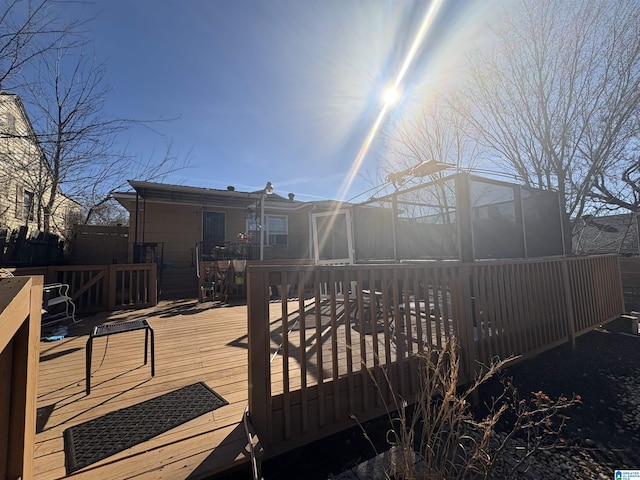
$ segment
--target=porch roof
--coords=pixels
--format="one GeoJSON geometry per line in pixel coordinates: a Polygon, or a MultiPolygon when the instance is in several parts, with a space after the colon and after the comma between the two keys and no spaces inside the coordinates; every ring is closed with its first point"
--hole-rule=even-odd
{"type": "Polygon", "coordinates": [[[207,188],[176,185],[129,180],[129,183],[134,189],[140,197],[148,201],[154,201],[158,202],[202,205],[206,206],[209,205],[245,208],[253,204],[260,199],[262,193],[255,193],[226,190],[211,189],[207,188]]]}

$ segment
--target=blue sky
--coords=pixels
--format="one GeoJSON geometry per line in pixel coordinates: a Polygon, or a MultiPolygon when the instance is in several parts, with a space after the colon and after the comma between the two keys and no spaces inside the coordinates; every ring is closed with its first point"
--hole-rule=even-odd
{"type": "Polygon", "coordinates": [[[89,5],[70,4],[81,16],[94,18],[86,27],[97,58],[107,60],[107,80],[114,88],[105,108],[109,115],[141,119],[175,119],[155,126],[160,134],[137,128],[124,137],[129,154],[145,158],[163,156],[170,142],[179,158],[189,157],[193,167],[168,177],[167,182],[222,189],[231,184],[240,190],[258,190],[271,180],[278,194],[295,193],[298,199],[335,198],[350,199],[374,185],[379,160],[390,153],[384,140],[394,119],[421,102],[421,89],[432,81],[455,78],[455,66],[434,64],[443,45],[449,45],[448,58],[462,58],[465,40],[459,51],[451,52],[452,38],[465,22],[479,14],[469,12],[473,0],[446,0],[402,82],[403,98],[382,122],[380,130],[349,185],[344,181],[381,109],[381,92],[396,78],[430,4],[426,1],[342,0],[210,0],[108,0],[89,5]]]}

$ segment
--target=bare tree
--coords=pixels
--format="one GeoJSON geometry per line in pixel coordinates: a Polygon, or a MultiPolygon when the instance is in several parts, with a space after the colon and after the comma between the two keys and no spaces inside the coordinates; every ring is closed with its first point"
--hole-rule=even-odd
{"type": "MultiPolygon", "coordinates": [[[[423,162],[434,161],[447,164],[457,171],[472,171],[481,165],[483,154],[483,147],[471,136],[471,126],[465,113],[463,99],[444,94],[425,101],[424,105],[417,115],[412,115],[394,128],[392,133],[386,138],[393,152],[386,164],[381,165],[379,175],[395,181],[396,173],[406,171],[423,162]]],[[[440,172],[426,178],[406,176],[400,182],[420,183],[444,174],[440,172]]]]}
{"type": "MultiPolygon", "coordinates": [[[[36,192],[41,183],[41,179],[46,173],[38,151],[34,144],[34,136],[29,124],[24,126],[18,118],[25,116],[21,111],[22,103],[6,92],[21,88],[23,79],[21,74],[55,46],[65,37],[70,45],[75,40],[68,34],[83,25],[80,20],[61,20],[59,16],[60,7],[65,1],[41,0],[0,0],[0,92],[3,96],[0,106],[2,110],[0,122],[0,169],[2,173],[0,180],[0,189],[3,193],[3,205],[0,209],[0,222],[4,223],[5,214],[28,222],[32,218],[28,212],[26,216],[14,210],[19,207],[8,205],[13,194],[9,190],[10,185],[18,183],[30,192],[36,192]]],[[[34,205],[34,214],[39,216],[41,209],[34,205]]]]}
{"type": "Polygon", "coordinates": [[[608,1],[600,0],[558,1],[554,0],[523,0],[517,3],[518,8],[507,12],[495,30],[495,49],[476,53],[473,59],[472,80],[468,97],[475,107],[470,119],[480,135],[479,139],[492,153],[493,160],[514,172],[529,186],[558,190],[570,218],[580,217],[591,199],[590,192],[610,172],[617,171],[631,174],[636,171],[632,165],[626,165],[629,149],[637,142],[640,93],[640,6],[633,0],[608,1]]]}
{"type": "Polygon", "coordinates": [[[31,1],[27,0],[4,0],[0,6],[0,89],[5,89],[7,82],[21,72],[24,67],[52,48],[71,31],[78,28],[82,21],[77,20],[65,23],[61,23],[55,13],[55,9],[50,8],[55,4],[50,0],[31,1]]]}
{"type": "Polygon", "coordinates": [[[26,82],[27,102],[33,106],[36,118],[34,125],[39,142],[45,153],[50,173],[46,178],[46,183],[38,191],[43,195],[42,202],[44,213],[44,230],[49,232],[61,185],[67,195],[82,203],[85,209],[85,223],[90,222],[93,214],[106,203],[112,191],[124,185],[127,179],[160,180],[169,173],[185,167],[187,162],[181,164],[168,147],[166,155],[159,160],[135,158],[122,151],[117,142],[118,136],[134,126],[149,126],[150,122],[131,119],[111,117],[104,113],[104,103],[112,88],[105,83],[105,65],[96,61],[94,57],[85,53],[87,45],[69,47],[61,46],[47,52],[42,56],[37,74],[40,81],[36,83],[26,82]]]}
{"type": "Polygon", "coordinates": [[[605,172],[601,172],[596,178],[594,184],[594,188],[590,193],[591,198],[599,201],[615,210],[620,208],[628,210],[635,213],[640,212],[640,159],[637,151],[632,151],[629,157],[626,161],[622,162],[621,169],[605,172]]]}

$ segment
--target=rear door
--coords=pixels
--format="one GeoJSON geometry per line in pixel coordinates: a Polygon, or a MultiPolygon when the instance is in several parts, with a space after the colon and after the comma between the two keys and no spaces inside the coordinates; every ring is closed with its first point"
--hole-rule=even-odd
{"type": "Polygon", "coordinates": [[[351,215],[349,210],[343,209],[335,212],[317,213],[312,215],[314,250],[316,264],[320,265],[325,264],[353,264],[354,260],[353,241],[351,215]]]}
{"type": "Polygon", "coordinates": [[[214,250],[216,246],[224,246],[225,240],[225,214],[221,212],[203,212],[203,253],[209,254],[214,250]]]}

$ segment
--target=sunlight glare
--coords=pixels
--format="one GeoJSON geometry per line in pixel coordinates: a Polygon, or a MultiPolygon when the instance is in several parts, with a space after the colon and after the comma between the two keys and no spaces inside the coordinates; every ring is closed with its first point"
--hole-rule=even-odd
{"type": "MultiPolygon", "coordinates": [[[[397,92],[424,39],[440,8],[444,0],[435,0],[428,9],[397,76],[391,88],[397,92]]],[[[343,198],[351,186],[361,167],[364,159],[378,131],[387,112],[390,108],[392,104],[385,100],[385,102],[351,166],[350,170],[341,187],[340,198],[343,198]]]]}
{"type": "Polygon", "coordinates": [[[390,107],[396,105],[400,98],[400,93],[396,87],[388,87],[383,94],[383,100],[384,104],[390,107]]]}

